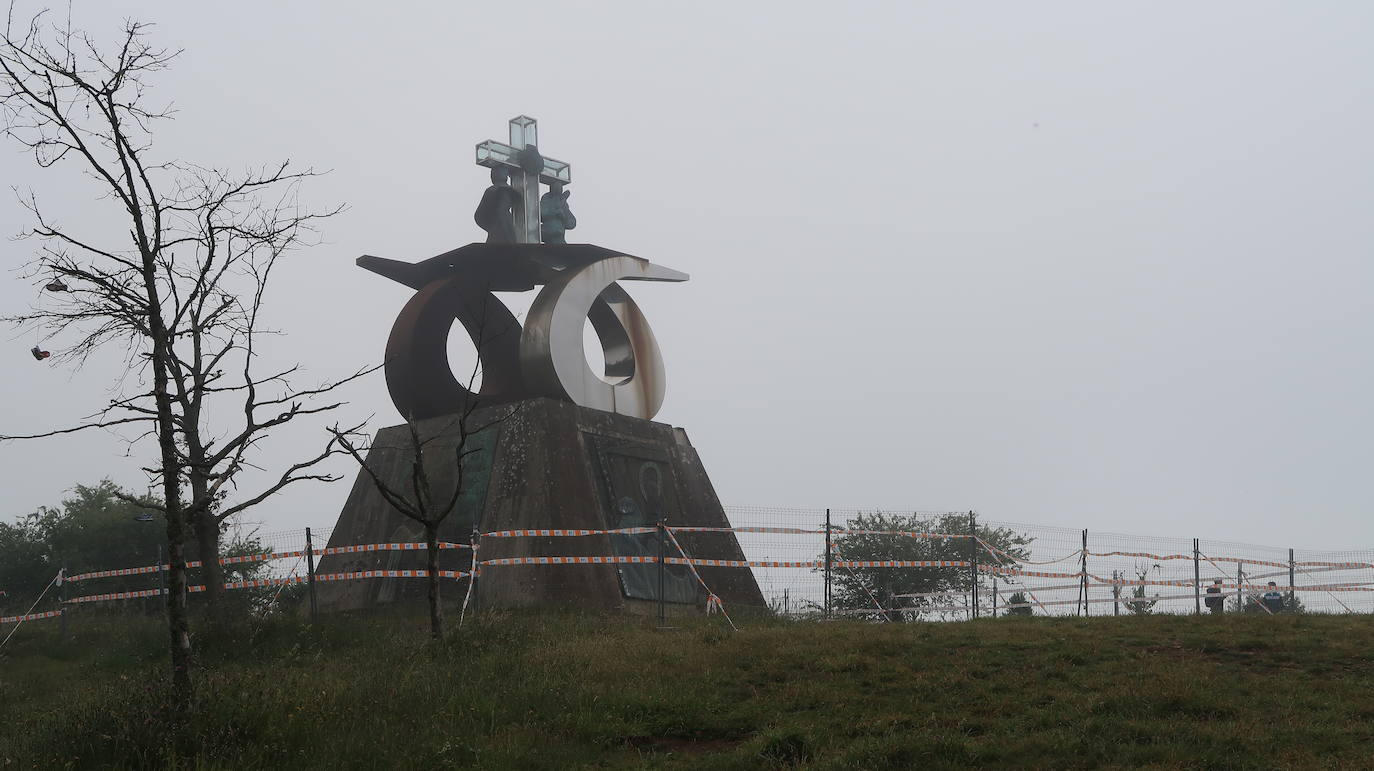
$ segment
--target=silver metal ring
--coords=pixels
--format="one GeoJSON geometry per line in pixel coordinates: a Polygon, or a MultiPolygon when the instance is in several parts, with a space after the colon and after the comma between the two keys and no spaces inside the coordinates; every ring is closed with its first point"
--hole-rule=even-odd
{"type": "Polygon", "coordinates": [[[622,279],[657,279],[653,265],[628,256],[615,256],[567,271],[545,285],[528,311],[520,342],[520,359],[526,387],[531,394],[567,399],[579,405],[646,419],[654,418],[662,404],[666,389],[663,360],[649,324],[638,306],[616,282],[622,279]],[[605,377],[592,371],[586,360],[582,343],[583,327],[589,319],[599,336],[606,362],[605,377]]]}

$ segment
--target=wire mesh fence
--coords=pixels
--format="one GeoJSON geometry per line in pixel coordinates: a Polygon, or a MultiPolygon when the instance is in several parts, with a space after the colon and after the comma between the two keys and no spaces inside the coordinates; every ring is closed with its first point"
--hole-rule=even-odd
{"type": "MultiPolygon", "coordinates": [[[[1216,540],[1129,534],[983,519],[970,512],[908,512],[892,512],[910,524],[955,524],[940,535],[978,535],[945,552],[972,564],[966,581],[945,581],[940,602],[903,605],[904,593],[883,593],[881,571],[936,571],[959,577],[964,567],[863,569],[874,596],[830,603],[830,614],[867,614],[870,609],[900,610],[903,617],[946,619],[1017,612],[1038,615],[1123,615],[1153,613],[1185,614],[1211,612],[1208,599],[1223,612],[1277,612],[1374,613],[1374,550],[1317,550],[1216,540]],[[1023,542],[1010,560],[989,539],[991,533],[1023,542]]],[[[763,562],[823,557],[826,552],[824,529],[828,518],[834,542],[843,544],[844,534],[857,519],[873,517],[875,510],[759,507],[726,507],[735,527],[810,528],[821,532],[803,535],[738,533],[748,559],[763,562]]],[[[827,593],[823,571],[754,567],[754,573],[772,608],[791,613],[824,612],[827,593]]],[[[900,559],[904,535],[894,534],[870,539],[861,555],[832,550],[831,558],[900,559]]],[[[854,569],[836,567],[832,582],[841,580],[854,569]]]]}
{"type": "MultiPolygon", "coordinates": [[[[729,530],[742,552],[718,553],[721,542],[671,525],[634,534],[639,539],[665,537],[666,551],[642,550],[642,556],[600,555],[589,542],[572,549],[566,539],[588,533],[552,530],[515,534],[533,541],[516,559],[535,565],[616,564],[622,581],[641,580],[652,593],[652,575],[642,567],[662,559],[679,570],[692,570],[708,604],[718,599],[709,584],[732,571],[749,571],[770,610],[790,616],[849,617],[873,620],[955,620],[998,615],[1123,615],[1157,613],[1253,612],[1374,613],[1374,550],[1315,550],[1215,540],[1126,534],[984,519],[974,513],[839,508],[728,506],[729,530]]],[[[340,550],[414,552],[424,544],[349,544],[328,551],[329,527],[232,533],[224,560],[226,581],[254,609],[265,610],[301,601],[303,586],[311,581],[425,577],[417,554],[398,564],[409,569],[367,574],[311,575],[312,558],[340,550]]],[[[166,566],[149,563],[101,567],[52,581],[39,602],[26,606],[29,598],[0,596],[0,624],[54,617],[62,608],[122,608],[124,612],[158,612],[166,566]]],[[[500,581],[512,558],[477,560],[469,550],[449,578],[466,580],[473,565],[487,580],[500,581]]]]}

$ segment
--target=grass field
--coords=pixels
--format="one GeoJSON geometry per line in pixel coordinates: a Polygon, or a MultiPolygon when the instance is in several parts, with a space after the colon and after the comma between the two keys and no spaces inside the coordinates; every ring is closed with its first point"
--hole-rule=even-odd
{"type": "Polygon", "coordinates": [[[1345,616],[1011,619],[896,625],[755,620],[736,633],[707,618],[673,631],[656,631],[646,619],[488,614],[439,645],[426,642],[424,617],[418,616],[327,617],[317,629],[291,619],[266,620],[198,641],[198,707],[175,726],[165,704],[165,632],[156,619],[78,617],[69,640],[59,642],[55,620],[27,625],[0,657],[0,768],[184,767],[191,768],[736,768],[1201,767],[1205,768],[1374,767],[1374,618],[1345,616]]]}

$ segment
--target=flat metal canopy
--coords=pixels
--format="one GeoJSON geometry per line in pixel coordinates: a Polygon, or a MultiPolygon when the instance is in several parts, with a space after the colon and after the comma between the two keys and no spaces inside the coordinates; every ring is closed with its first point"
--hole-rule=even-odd
{"type": "Polygon", "coordinates": [[[490,291],[527,291],[547,283],[569,269],[578,268],[609,257],[623,256],[642,262],[649,268],[645,273],[621,280],[687,281],[688,274],[653,264],[642,258],[591,244],[508,244],[472,243],[417,263],[410,263],[368,255],[356,259],[358,266],[418,290],[437,280],[457,275],[490,291]]]}

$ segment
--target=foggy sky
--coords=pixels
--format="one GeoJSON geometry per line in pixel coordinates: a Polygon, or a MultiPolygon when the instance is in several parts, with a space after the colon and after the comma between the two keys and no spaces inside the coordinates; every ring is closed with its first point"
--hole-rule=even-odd
{"type": "MultiPolygon", "coordinates": [[[[580,223],[568,240],[600,244],[691,273],[688,284],[630,285],[663,347],[669,384],[661,421],[687,428],[724,503],[976,510],[991,519],[1313,547],[1368,547],[1374,539],[1371,260],[1374,198],[1373,9],[1365,3],[650,4],[244,3],[78,4],[73,22],[110,41],[124,15],[155,22],[154,40],[186,52],[158,82],[153,100],[174,102],[179,117],[157,128],[160,156],[234,168],[281,159],[331,172],[302,191],[307,204],[349,208],[324,226],[325,243],[294,255],[274,281],[272,359],[301,361],[318,380],[380,361],[390,325],[411,291],[353,266],[361,253],[418,261],[483,237],[470,216],[488,177],[473,161],[473,144],[505,137],[507,119],[523,112],[539,119],[542,152],[572,164],[571,205],[580,223]]],[[[113,436],[90,435],[0,446],[6,520],[60,500],[66,488],[106,477],[142,489],[139,461],[113,436]]],[[[75,372],[29,358],[33,337],[6,332],[4,433],[64,426],[107,401],[121,369],[114,353],[75,372]]],[[[73,164],[42,172],[13,141],[0,145],[0,177],[35,193],[62,223],[116,239],[124,225],[73,164]]],[[[340,461],[347,483],[295,489],[249,514],[267,529],[333,525],[355,471],[340,461]]],[[[399,422],[380,374],[349,392],[346,418],[373,415],[373,429],[399,422]]],[[[259,462],[269,469],[314,452],[325,434],[306,426],[280,435],[259,462]]],[[[0,309],[10,315],[41,299],[35,287],[9,272],[0,277],[0,309]]],[[[12,196],[0,199],[0,234],[18,233],[29,221],[12,196]]],[[[12,270],[31,256],[35,243],[5,242],[2,264],[12,270]]]]}

